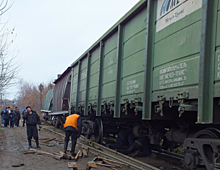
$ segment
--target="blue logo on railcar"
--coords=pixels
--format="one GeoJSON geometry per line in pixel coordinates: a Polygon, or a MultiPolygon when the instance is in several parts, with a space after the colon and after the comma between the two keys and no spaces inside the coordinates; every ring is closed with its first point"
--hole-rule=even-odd
{"type": "Polygon", "coordinates": [[[160,15],[161,16],[167,13],[171,10],[173,9],[180,4],[180,0],[164,0],[163,4],[161,8],[160,15]]]}

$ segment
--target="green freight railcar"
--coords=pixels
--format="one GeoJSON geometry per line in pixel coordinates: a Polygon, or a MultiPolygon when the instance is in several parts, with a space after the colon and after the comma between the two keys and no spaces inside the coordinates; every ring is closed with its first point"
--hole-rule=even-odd
{"type": "Polygon", "coordinates": [[[73,111],[77,111],[81,113],[87,121],[83,129],[83,133],[88,137],[95,136],[97,142],[101,142],[103,134],[116,133],[123,127],[134,127],[134,132],[138,135],[143,135],[147,130],[152,143],[160,142],[164,135],[169,141],[184,143],[185,153],[185,166],[192,169],[197,167],[205,166],[208,170],[218,166],[220,139],[219,125],[220,121],[220,5],[220,0],[141,0],[138,4],[133,7],[128,13],[111,28],[96,42],[77,60],[72,64],[70,106],[73,111]]]}
{"type": "Polygon", "coordinates": [[[51,111],[52,107],[53,92],[53,89],[50,89],[47,93],[46,97],[44,101],[44,103],[43,110],[47,111],[51,111]]]}

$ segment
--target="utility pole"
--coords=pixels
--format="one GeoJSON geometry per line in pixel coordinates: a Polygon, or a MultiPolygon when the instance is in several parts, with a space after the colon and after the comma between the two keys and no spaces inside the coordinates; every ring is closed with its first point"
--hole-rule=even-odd
{"type": "Polygon", "coordinates": [[[44,86],[41,84],[39,85],[40,97],[40,101],[41,105],[40,103],[41,111],[43,109],[42,102],[42,91],[44,90],[44,86]]]}

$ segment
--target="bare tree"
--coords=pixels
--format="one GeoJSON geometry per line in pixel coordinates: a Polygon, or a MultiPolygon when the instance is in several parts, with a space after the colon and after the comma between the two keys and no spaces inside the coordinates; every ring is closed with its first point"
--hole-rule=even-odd
{"type": "Polygon", "coordinates": [[[38,112],[40,112],[41,106],[41,102],[40,97],[42,94],[42,101],[44,101],[47,93],[52,87],[53,89],[53,83],[41,83],[44,87],[42,91],[41,92],[38,86],[40,85],[35,85],[31,83],[25,81],[21,79],[19,82],[19,86],[18,95],[16,102],[18,106],[18,107],[23,108],[29,105],[35,110],[38,112]]]}
{"type": "Polygon", "coordinates": [[[3,14],[11,8],[14,2],[9,3],[9,0],[1,0],[0,3],[0,98],[2,102],[2,97],[4,94],[5,90],[9,88],[10,86],[14,85],[16,80],[16,76],[18,72],[20,64],[14,61],[17,58],[18,52],[14,51],[16,50],[11,50],[11,46],[14,41],[15,38],[14,33],[15,29],[6,29],[7,23],[8,22],[5,23],[1,22],[2,16],[3,14]]]}

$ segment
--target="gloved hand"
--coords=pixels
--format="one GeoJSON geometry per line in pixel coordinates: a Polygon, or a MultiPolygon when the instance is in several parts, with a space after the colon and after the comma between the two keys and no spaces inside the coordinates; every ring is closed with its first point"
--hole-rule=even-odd
{"type": "Polygon", "coordinates": [[[79,132],[77,135],[77,138],[81,137],[80,136],[79,132]]]}

